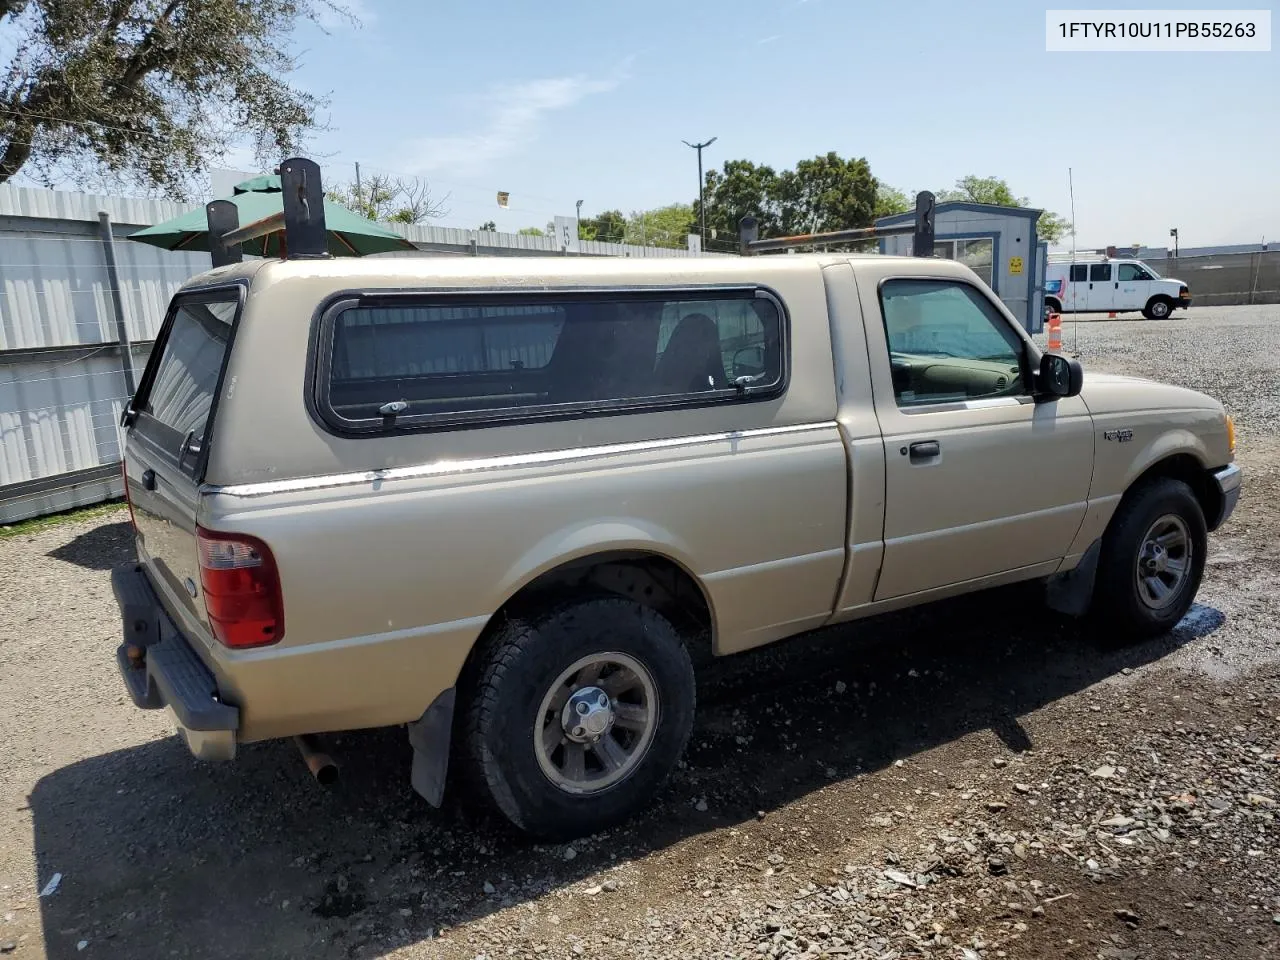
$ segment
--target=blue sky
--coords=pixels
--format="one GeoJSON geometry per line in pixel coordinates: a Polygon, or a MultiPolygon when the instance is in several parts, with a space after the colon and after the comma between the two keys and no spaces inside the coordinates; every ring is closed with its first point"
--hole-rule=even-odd
{"type": "Polygon", "coordinates": [[[966,173],[1001,176],[1034,204],[1069,214],[1068,167],[1073,168],[1079,244],[1134,243],[1164,244],[1177,225],[1183,247],[1280,237],[1280,53],[1049,54],[1044,51],[1044,5],[1015,2],[855,2],[851,0],[654,0],[643,3],[529,3],[525,0],[487,0],[450,4],[418,0],[364,0],[349,4],[364,21],[358,30],[334,22],[327,33],[307,25],[295,37],[302,64],[295,81],[329,97],[329,129],[312,140],[329,176],[350,176],[356,160],[364,171],[425,176],[451,209],[441,223],[472,228],[491,218],[503,229],[545,224],[554,214],[571,215],[579,198],[585,213],[616,207],[626,211],[693,199],[697,186],[695,154],[680,141],[719,138],[704,154],[709,166],[740,157],[781,167],[828,150],[867,158],[877,177],[906,191],[946,188],[966,173]],[[510,191],[511,210],[496,207],[497,190],[510,191]]]}

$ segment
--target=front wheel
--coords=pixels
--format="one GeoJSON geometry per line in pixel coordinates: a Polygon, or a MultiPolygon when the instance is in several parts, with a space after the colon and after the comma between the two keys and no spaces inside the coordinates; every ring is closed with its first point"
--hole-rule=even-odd
{"type": "Polygon", "coordinates": [[[1169,631],[1182,619],[1194,600],[1202,578],[1206,556],[1207,536],[1203,511],[1192,490],[1185,483],[1171,478],[1157,478],[1130,492],[1121,505],[1103,537],[1096,582],[1093,613],[1109,637],[1122,643],[1146,639],[1169,631]]]}
{"type": "Polygon", "coordinates": [[[1154,320],[1160,320],[1165,319],[1170,316],[1174,306],[1172,301],[1166,297],[1159,296],[1151,299],[1143,310],[1143,314],[1147,319],[1154,320]]]}
{"type": "Polygon", "coordinates": [[[651,801],[679,761],[692,727],[695,697],[694,676],[689,654],[677,630],[657,611],[621,598],[598,597],[569,601],[523,619],[508,621],[488,639],[462,732],[464,753],[473,784],[516,826],[536,836],[560,840],[593,833],[624,820],[651,801]]]}

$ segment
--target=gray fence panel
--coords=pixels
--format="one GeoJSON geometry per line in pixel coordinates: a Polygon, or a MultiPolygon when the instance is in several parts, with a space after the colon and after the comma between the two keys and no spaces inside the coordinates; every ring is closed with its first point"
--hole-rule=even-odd
{"type": "Polygon", "coordinates": [[[1194,306],[1268,304],[1280,303],[1280,249],[1259,252],[1146,260],[1150,265],[1164,276],[1181,280],[1189,284],[1194,306]]]}

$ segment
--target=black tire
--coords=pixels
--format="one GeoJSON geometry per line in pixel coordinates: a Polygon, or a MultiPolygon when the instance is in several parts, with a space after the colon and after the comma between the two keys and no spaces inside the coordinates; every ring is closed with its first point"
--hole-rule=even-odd
{"type": "Polygon", "coordinates": [[[1175,304],[1170,298],[1163,296],[1157,296],[1148,301],[1142,312],[1144,317],[1149,320],[1161,320],[1166,319],[1172,314],[1175,304]]]}
{"type": "Polygon", "coordinates": [[[1044,305],[1044,315],[1047,321],[1049,313],[1062,313],[1061,303],[1053,298],[1046,298],[1044,305]]]}
{"type": "Polygon", "coordinates": [[[459,744],[468,780],[483,798],[520,829],[541,839],[563,840],[593,833],[625,820],[651,801],[679,762],[691,731],[695,706],[694,672],[685,644],[673,625],[656,611],[626,599],[604,596],[566,601],[499,626],[490,634],[474,670],[469,702],[465,705],[459,744]],[[631,656],[647,670],[656,691],[656,726],[647,747],[625,778],[590,795],[573,794],[557,785],[543,772],[534,743],[535,725],[544,699],[564,670],[585,656],[608,651],[631,656]]]}
{"type": "Polygon", "coordinates": [[[1168,632],[1180,621],[1190,607],[1200,586],[1206,557],[1207,535],[1203,511],[1192,490],[1183,482],[1170,478],[1155,478],[1134,489],[1124,498],[1103,537],[1091,612],[1107,643],[1123,645],[1138,642],[1168,632]],[[1138,565],[1149,535],[1159,520],[1177,517],[1184,527],[1190,553],[1187,574],[1159,607],[1154,607],[1144,598],[1138,575],[1138,565]]]}

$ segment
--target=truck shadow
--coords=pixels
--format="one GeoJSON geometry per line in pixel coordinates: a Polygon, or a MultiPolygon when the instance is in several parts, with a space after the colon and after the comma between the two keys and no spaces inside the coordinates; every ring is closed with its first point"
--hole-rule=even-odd
{"type": "Polygon", "coordinates": [[[92,758],[44,776],[31,795],[39,888],[62,872],[59,890],[39,900],[48,957],[75,958],[84,939],[105,955],[135,958],[376,957],[499,909],[524,903],[697,834],[757,817],[818,790],[835,779],[859,776],[973,732],[992,729],[1012,751],[1035,746],[1016,718],[1128,668],[1157,660],[1222,625],[1222,613],[1199,605],[1172,635],[1127,649],[1106,652],[1090,642],[1079,625],[1045,615],[1028,590],[1015,588],[821,632],[780,646],[713,663],[701,675],[699,719],[684,766],[655,807],[623,826],[567,847],[535,845],[456,801],[435,812],[408,787],[409,748],[401,729],[351,733],[327,740],[343,766],[343,779],[328,791],[315,786],[287,741],[247,746],[236,764],[198,765],[172,737],[92,758]]]}
{"type": "Polygon", "coordinates": [[[129,551],[133,543],[133,529],[126,513],[123,519],[115,522],[100,524],[89,529],[49,552],[48,556],[91,570],[108,570],[121,563],[121,556],[129,551]]]}

